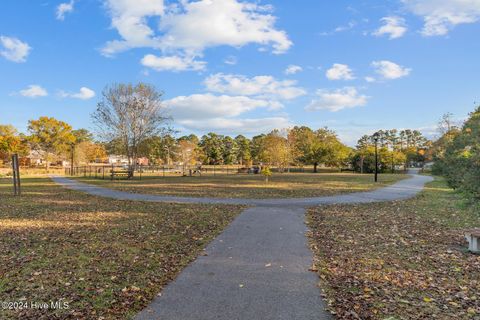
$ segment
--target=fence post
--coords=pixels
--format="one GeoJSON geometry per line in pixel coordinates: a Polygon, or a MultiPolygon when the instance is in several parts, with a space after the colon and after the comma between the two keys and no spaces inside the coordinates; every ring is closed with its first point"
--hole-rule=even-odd
{"type": "Polygon", "coordinates": [[[13,179],[14,195],[17,195],[17,183],[16,172],[15,159],[15,155],[12,155],[12,171],[13,179]]]}
{"type": "Polygon", "coordinates": [[[19,169],[19,165],[18,154],[14,154],[13,156],[12,154],[12,164],[14,188],[14,195],[16,196],[20,196],[21,194],[20,174],[19,169]]]}

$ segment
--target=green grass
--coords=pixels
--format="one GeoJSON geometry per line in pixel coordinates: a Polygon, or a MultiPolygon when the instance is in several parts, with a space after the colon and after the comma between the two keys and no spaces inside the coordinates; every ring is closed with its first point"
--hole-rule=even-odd
{"type": "Polygon", "coordinates": [[[143,176],[141,180],[137,177],[131,180],[105,180],[90,178],[76,178],[80,181],[114,189],[136,193],[176,196],[210,197],[229,198],[285,198],[326,196],[345,193],[365,191],[391,184],[407,177],[407,175],[399,174],[380,174],[378,184],[373,183],[373,175],[365,175],[349,173],[324,173],[320,174],[298,173],[273,174],[269,179],[269,183],[265,183],[263,176],[259,175],[234,174],[228,175],[209,175],[189,177],[171,176],[164,177],[152,176],[143,176]]]}
{"type": "Polygon", "coordinates": [[[361,319],[460,319],[478,319],[480,311],[480,256],[466,252],[466,242],[463,237],[463,230],[480,226],[480,213],[477,207],[466,206],[462,197],[447,187],[443,179],[437,178],[418,196],[411,200],[384,203],[355,205],[337,205],[313,208],[308,211],[311,245],[316,257],[315,265],[326,293],[330,308],[341,319],[351,319],[353,312],[361,319]]]}
{"type": "Polygon", "coordinates": [[[174,279],[179,272],[200,253],[207,243],[222,231],[243,208],[236,206],[185,204],[161,204],[104,199],[60,188],[46,178],[23,178],[23,196],[12,197],[10,180],[0,178],[0,301],[24,301],[49,302],[63,299],[68,302],[70,307],[64,310],[44,310],[28,309],[17,311],[0,310],[0,319],[52,319],[56,318],[89,319],[128,319],[148,304],[166,283],[174,279]]]}

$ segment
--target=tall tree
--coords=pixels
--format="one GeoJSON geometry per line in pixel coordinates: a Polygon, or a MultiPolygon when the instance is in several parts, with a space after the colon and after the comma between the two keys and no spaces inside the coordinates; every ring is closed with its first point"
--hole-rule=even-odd
{"type": "Polygon", "coordinates": [[[165,164],[169,165],[178,158],[178,144],[176,139],[167,133],[166,135],[160,136],[155,136],[145,139],[139,146],[139,156],[147,157],[150,163],[155,164],[165,164]]]}
{"type": "Polygon", "coordinates": [[[137,158],[139,145],[147,139],[166,132],[169,118],[165,114],[165,109],[161,102],[161,98],[164,93],[158,91],[154,86],[142,83],[136,85],[128,84],[114,84],[106,87],[102,93],[103,99],[97,104],[97,108],[92,117],[102,137],[107,141],[115,139],[120,142],[130,165],[137,158]]]}
{"type": "Polygon", "coordinates": [[[189,165],[193,165],[196,164],[197,160],[197,153],[196,155],[197,146],[194,142],[187,140],[180,140],[178,145],[179,151],[179,160],[181,161],[182,165],[183,174],[185,175],[187,169],[189,165]]]}
{"type": "Polygon", "coordinates": [[[264,142],[263,142],[266,136],[265,134],[259,134],[261,135],[254,136],[251,141],[250,146],[250,150],[252,158],[254,161],[259,162],[261,161],[261,153],[264,142]]]}
{"type": "Polygon", "coordinates": [[[70,161],[72,161],[76,164],[83,162],[87,163],[92,162],[92,150],[97,149],[99,157],[94,157],[93,161],[99,159],[106,157],[105,147],[103,145],[98,147],[94,146],[93,139],[93,134],[86,129],[78,129],[76,130],[72,130],[72,134],[75,138],[75,142],[71,144],[70,149],[71,154],[70,157],[70,161]],[[100,149],[104,152],[101,155],[100,149]]]}
{"type": "Polygon", "coordinates": [[[225,136],[222,141],[223,145],[223,163],[226,164],[233,164],[237,162],[238,155],[239,149],[236,140],[235,140],[228,136],[225,136]]]}
{"type": "Polygon", "coordinates": [[[235,139],[238,148],[237,159],[238,163],[241,165],[248,164],[251,160],[252,156],[251,155],[250,144],[250,140],[244,136],[242,135],[238,135],[235,139]]]}
{"type": "Polygon", "coordinates": [[[205,162],[212,165],[215,164],[219,164],[223,163],[224,146],[223,143],[224,136],[213,133],[209,133],[206,135],[202,136],[200,143],[202,149],[205,156],[205,162]]]}
{"type": "Polygon", "coordinates": [[[280,172],[283,172],[285,168],[289,165],[292,159],[290,146],[287,139],[280,134],[279,132],[274,130],[262,139],[262,144],[260,149],[259,158],[261,161],[269,166],[274,166],[278,167],[280,172]]]}
{"type": "Polygon", "coordinates": [[[94,138],[92,133],[88,130],[83,128],[81,129],[72,130],[72,133],[75,137],[75,141],[77,144],[86,141],[93,142],[94,138]]]}
{"type": "Polygon", "coordinates": [[[11,125],[0,125],[0,160],[4,161],[8,160],[9,156],[14,153],[19,153],[25,155],[28,151],[28,146],[23,136],[18,134],[16,128],[11,125]]]}
{"type": "Polygon", "coordinates": [[[314,167],[314,172],[318,172],[318,166],[321,164],[332,166],[337,166],[346,161],[349,155],[350,149],[341,143],[334,132],[326,128],[319,129],[314,131],[307,127],[304,126],[300,127],[295,127],[288,133],[294,137],[289,140],[294,141],[294,154],[296,154],[299,161],[305,164],[312,164],[314,167]]]}
{"type": "Polygon", "coordinates": [[[29,139],[34,148],[44,153],[44,157],[46,162],[46,169],[48,170],[50,161],[55,157],[66,153],[71,147],[71,145],[75,143],[75,137],[72,133],[72,127],[67,123],[51,117],[41,117],[37,120],[29,120],[28,130],[30,134],[29,139]]]}
{"type": "Polygon", "coordinates": [[[199,138],[194,134],[190,134],[190,135],[183,136],[179,138],[178,137],[178,141],[186,140],[191,142],[195,144],[196,145],[198,145],[200,142],[199,138]]]}

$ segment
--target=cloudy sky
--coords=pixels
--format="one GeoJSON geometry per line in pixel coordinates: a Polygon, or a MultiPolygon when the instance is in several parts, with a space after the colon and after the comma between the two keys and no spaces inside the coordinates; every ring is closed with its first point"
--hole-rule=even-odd
{"type": "Polygon", "coordinates": [[[49,115],[68,122],[75,127],[91,128],[90,117],[105,85],[114,82],[148,82],[165,92],[164,103],[174,119],[174,126],[183,133],[203,134],[212,131],[233,135],[241,133],[249,136],[278,128],[301,124],[316,128],[327,126],[335,130],[346,143],[353,144],[360,135],[382,128],[414,128],[430,132],[441,115],[450,111],[459,119],[463,119],[480,99],[480,59],[480,0],[305,0],[291,1],[269,0],[177,0],[2,0],[0,14],[0,123],[10,123],[25,131],[28,119],[49,115]]]}

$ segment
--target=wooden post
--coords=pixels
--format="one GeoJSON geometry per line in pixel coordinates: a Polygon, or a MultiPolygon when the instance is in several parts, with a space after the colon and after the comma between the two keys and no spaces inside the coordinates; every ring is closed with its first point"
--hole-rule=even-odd
{"type": "Polygon", "coordinates": [[[12,165],[13,175],[14,191],[14,195],[16,196],[20,196],[21,194],[21,187],[20,178],[19,165],[18,154],[14,154],[12,157],[12,165]]]}
{"type": "Polygon", "coordinates": [[[73,142],[71,145],[71,160],[70,171],[72,177],[74,174],[74,153],[75,145],[73,142]]]}
{"type": "Polygon", "coordinates": [[[12,158],[12,168],[13,180],[14,194],[16,197],[17,193],[17,185],[16,170],[15,159],[15,155],[13,155],[12,158]]]}

